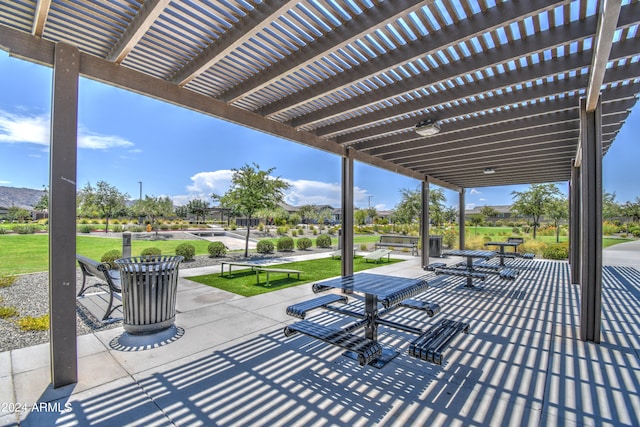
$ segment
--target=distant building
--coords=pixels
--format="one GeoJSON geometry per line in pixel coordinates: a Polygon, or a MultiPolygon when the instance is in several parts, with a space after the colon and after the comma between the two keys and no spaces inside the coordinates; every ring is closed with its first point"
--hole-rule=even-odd
{"type": "MultiPolygon", "coordinates": [[[[496,211],[496,216],[488,217],[487,220],[493,221],[497,220],[508,219],[516,216],[511,213],[511,205],[486,205],[496,211]]],[[[475,214],[482,214],[482,209],[486,207],[484,206],[476,206],[470,210],[465,210],[465,216],[469,216],[475,214]]]]}

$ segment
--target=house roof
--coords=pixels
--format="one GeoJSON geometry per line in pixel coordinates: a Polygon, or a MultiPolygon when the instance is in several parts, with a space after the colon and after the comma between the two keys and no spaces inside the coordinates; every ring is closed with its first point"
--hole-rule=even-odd
{"type": "Polygon", "coordinates": [[[217,0],[203,1],[137,0],[0,1],[0,46],[15,56],[52,66],[55,42],[65,42],[80,49],[80,74],[91,78],[379,167],[454,189],[485,186],[569,180],[572,161],[579,149],[579,99],[584,97],[587,111],[592,111],[600,100],[602,106],[603,152],[608,150],[636,102],[640,86],[639,2],[587,0],[421,0],[297,0],[293,1],[217,0]],[[437,122],[441,132],[428,138],[413,132],[416,124],[425,119],[437,122]],[[495,174],[482,173],[491,167],[495,174]]]}

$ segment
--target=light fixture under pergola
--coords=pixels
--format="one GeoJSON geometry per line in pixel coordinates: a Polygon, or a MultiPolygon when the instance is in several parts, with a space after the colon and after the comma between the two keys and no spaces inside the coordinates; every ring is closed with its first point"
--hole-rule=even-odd
{"type": "Polygon", "coordinates": [[[426,119],[419,122],[415,127],[415,132],[422,136],[432,136],[438,134],[440,131],[440,127],[436,121],[432,119],[426,119]]]}

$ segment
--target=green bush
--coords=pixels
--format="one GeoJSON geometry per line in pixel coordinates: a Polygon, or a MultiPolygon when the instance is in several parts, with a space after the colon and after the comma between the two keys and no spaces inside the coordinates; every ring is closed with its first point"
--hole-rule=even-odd
{"type": "Polygon", "coordinates": [[[114,261],[117,259],[122,258],[122,252],[114,249],[109,251],[102,255],[101,260],[101,262],[110,264],[110,268],[116,270],[117,266],[114,261]]]}
{"type": "Polygon", "coordinates": [[[276,232],[279,235],[283,236],[287,234],[289,230],[289,228],[285,226],[279,226],[281,227],[277,227],[276,232]]]}
{"type": "Polygon", "coordinates": [[[269,240],[260,240],[257,244],[256,248],[257,252],[263,254],[272,253],[274,249],[274,244],[269,240]]]}
{"type": "Polygon", "coordinates": [[[13,228],[14,232],[18,233],[19,234],[34,234],[38,229],[38,228],[32,225],[18,225],[13,228]]]}
{"type": "Polygon", "coordinates": [[[27,316],[18,319],[18,324],[21,330],[26,331],[45,331],[49,329],[49,314],[45,314],[45,315],[37,317],[27,316]]]}
{"type": "Polygon", "coordinates": [[[127,227],[127,230],[131,232],[144,232],[145,230],[146,229],[142,226],[136,225],[132,225],[127,227]]]}
{"type": "Polygon", "coordinates": [[[560,243],[550,244],[546,246],[543,250],[543,257],[547,259],[563,260],[568,258],[568,245],[565,241],[565,243],[560,243]]]}
{"type": "Polygon", "coordinates": [[[0,235],[3,235],[7,233],[7,230],[4,228],[0,227],[0,235]]]}
{"type": "Polygon", "coordinates": [[[184,257],[184,261],[188,261],[192,260],[195,256],[195,246],[189,243],[183,243],[179,245],[176,248],[175,252],[177,256],[181,256],[184,257]]]}
{"type": "Polygon", "coordinates": [[[280,251],[292,251],[294,248],[294,239],[288,236],[281,236],[277,241],[277,250],[280,251]]]}
{"type": "Polygon", "coordinates": [[[226,255],[226,249],[225,245],[221,242],[217,241],[210,243],[208,247],[208,253],[209,253],[211,257],[217,257],[226,255]]]}
{"type": "Polygon", "coordinates": [[[156,247],[147,247],[141,251],[141,256],[158,256],[162,255],[162,250],[156,247]]]}
{"type": "Polygon", "coordinates": [[[312,242],[310,238],[304,237],[299,239],[298,240],[296,244],[296,245],[299,250],[304,250],[308,249],[312,246],[312,242]]]}
{"type": "Polygon", "coordinates": [[[630,232],[634,237],[640,237],[640,228],[633,228],[635,229],[631,229],[630,232]]]}
{"type": "Polygon", "coordinates": [[[122,225],[114,225],[111,227],[111,231],[114,232],[118,233],[123,232],[124,228],[122,225]]]}
{"type": "Polygon", "coordinates": [[[0,277],[0,288],[3,288],[11,286],[16,280],[17,278],[17,276],[3,276],[5,277],[0,277]]]}
{"type": "Polygon", "coordinates": [[[330,236],[325,234],[320,234],[316,239],[316,246],[319,248],[330,248],[331,246],[331,238],[330,236]]]}
{"type": "Polygon", "coordinates": [[[91,233],[92,229],[92,226],[90,225],[81,225],[78,229],[80,233],[84,233],[86,234],[91,233]]]}
{"type": "Polygon", "coordinates": [[[7,306],[0,306],[0,318],[5,319],[10,317],[14,317],[19,315],[18,311],[15,307],[7,306]]]}

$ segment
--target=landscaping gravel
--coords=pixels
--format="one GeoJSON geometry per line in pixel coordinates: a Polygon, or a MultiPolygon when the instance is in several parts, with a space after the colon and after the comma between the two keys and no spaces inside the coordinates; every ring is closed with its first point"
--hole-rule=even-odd
{"type": "MultiPolygon", "coordinates": [[[[48,313],[49,305],[49,293],[48,272],[37,273],[20,275],[16,281],[9,287],[0,288],[0,306],[16,308],[20,317],[29,316],[38,317],[48,313]]],[[[4,319],[0,319],[0,352],[49,342],[49,331],[35,331],[27,332],[20,330],[17,324],[18,316],[4,319]]],[[[76,304],[77,328],[77,334],[82,335],[97,331],[121,326],[121,321],[106,324],[95,318],[80,304],[76,304]]],[[[218,265],[223,261],[234,259],[244,259],[243,253],[234,252],[225,257],[212,258],[207,255],[196,256],[194,260],[181,263],[181,269],[218,265]]],[[[268,255],[252,254],[247,260],[265,259],[282,257],[283,253],[276,253],[268,255]]],[[[329,250],[313,248],[305,251],[286,252],[286,256],[305,254],[317,252],[325,252],[329,250]]],[[[82,283],[82,274],[78,268],[76,282],[79,290],[82,283]]]]}

